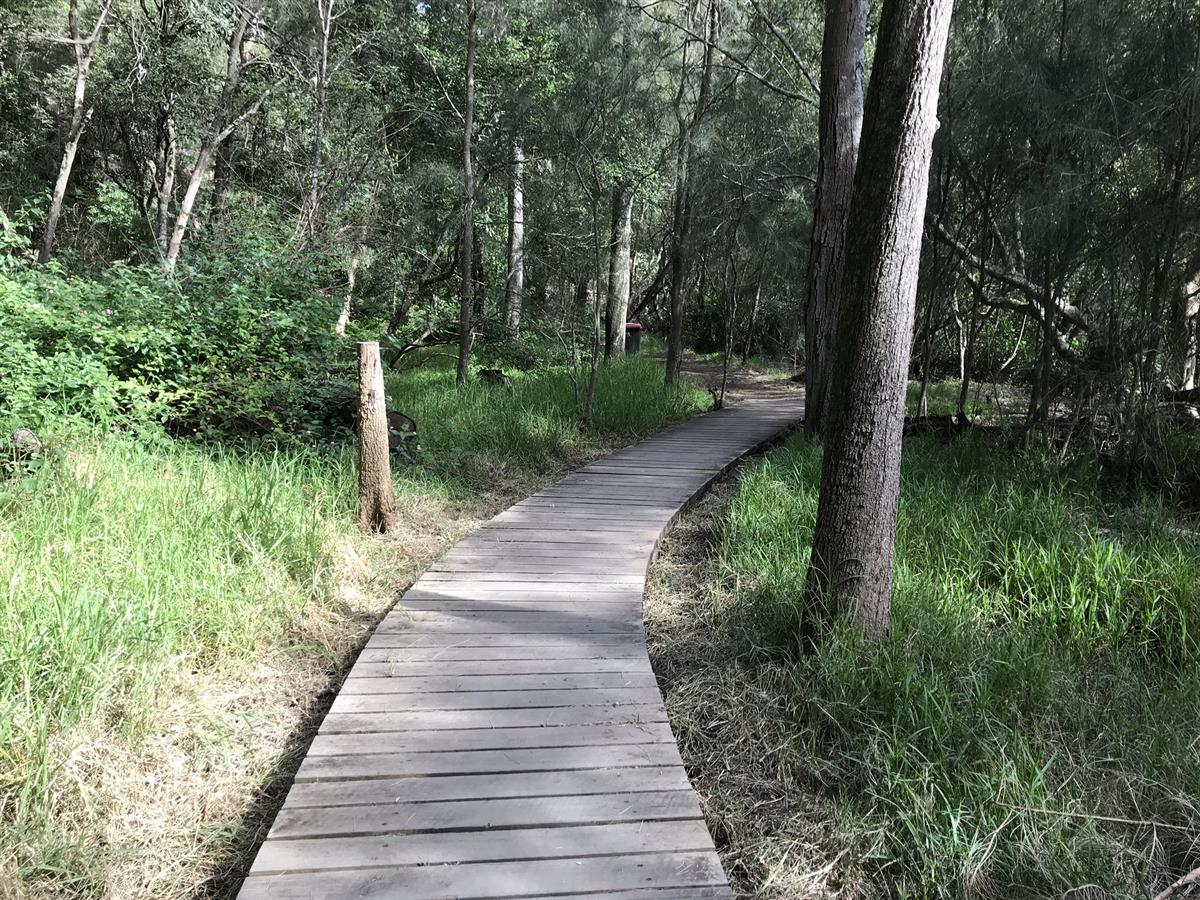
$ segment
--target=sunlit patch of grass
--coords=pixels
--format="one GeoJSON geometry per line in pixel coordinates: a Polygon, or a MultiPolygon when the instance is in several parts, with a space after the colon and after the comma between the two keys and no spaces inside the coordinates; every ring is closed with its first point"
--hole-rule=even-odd
{"type": "Polygon", "coordinates": [[[906,444],[896,566],[893,638],[880,648],[864,646],[848,626],[826,633],[816,654],[799,653],[795,631],[816,511],[821,449],[799,438],[746,474],[724,524],[721,564],[737,586],[740,603],[736,626],[754,646],[776,648],[759,657],[790,710],[789,764],[842,809],[839,842],[860,851],[867,882],[885,881],[894,895],[909,897],[1056,896],[1090,882],[1118,897],[1145,897],[1200,862],[1200,749],[1194,721],[1200,689],[1200,545],[1171,510],[1149,495],[1118,506],[1092,474],[966,438],[948,446],[926,439],[906,444]]]}

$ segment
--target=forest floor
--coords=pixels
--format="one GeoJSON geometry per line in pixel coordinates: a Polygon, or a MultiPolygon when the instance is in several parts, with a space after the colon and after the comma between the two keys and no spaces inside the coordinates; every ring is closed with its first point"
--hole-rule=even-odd
{"type": "Polygon", "coordinates": [[[661,546],[648,582],[646,616],[651,655],[681,751],[739,898],[920,897],[954,900],[997,897],[1147,900],[1200,863],[1200,746],[1191,717],[1200,700],[1200,551],[1194,519],[1146,485],[1116,485],[1092,469],[969,434],[947,441],[928,436],[906,439],[891,640],[880,648],[865,648],[849,628],[829,631],[815,653],[803,653],[797,635],[820,473],[820,448],[798,436],[727,478],[683,517],[661,546]]]}

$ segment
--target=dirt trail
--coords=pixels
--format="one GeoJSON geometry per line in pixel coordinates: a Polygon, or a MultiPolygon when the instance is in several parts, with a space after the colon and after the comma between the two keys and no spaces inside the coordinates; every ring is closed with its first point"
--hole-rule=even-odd
{"type": "MultiPolygon", "coordinates": [[[[750,367],[743,367],[731,365],[726,386],[725,403],[735,403],[751,397],[758,399],[793,397],[803,394],[803,385],[779,373],[766,373],[750,367]]],[[[680,370],[688,380],[704,388],[719,391],[722,378],[722,366],[718,363],[710,363],[692,359],[684,359],[680,370]]]]}

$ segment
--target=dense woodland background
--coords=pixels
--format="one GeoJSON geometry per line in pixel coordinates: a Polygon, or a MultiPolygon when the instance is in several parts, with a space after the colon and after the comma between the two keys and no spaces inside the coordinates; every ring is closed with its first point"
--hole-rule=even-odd
{"type": "MultiPolygon", "coordinates": [[[[3,0],[0,9],[0,582],[0,890],[33,897],[228,897],[328,688],[405,578],[471,525],[572,465],[718,402],[680,374],[698,356],[715,372],[740,364],[805,384],[816,411],[833,270],[817,185],[832,168],[820,142],[826,7],[815,0],[277,0],[3,0]],[[352,533],[355,341],[382,342],[390,404],[418,426],[394,457],[402,528],[390,542],[352,533]],[[646,325],[642,359],[622,359],[625,320],[646,325]]],[[[708,583],[674,585],[683,613],[660,623],[669,707],[738,889],[763,896],[1152,897],[1200,862],[1200,751],[1193,714],[1200,695],[1200,582],[1195,517],[1200,507],[1200,6],[1188,0],[958,0],[941,82],[913,329],[893,639],[880,649],[838,632],[815,654],[795,653],[821,470],[819,444],[799,440],[748,475],[703,542],[708,583]],[[681,620],[697,629],[670,654],[681,620]]],[[[861,79],[869,82],[881,10],[837,0],[866,14],[861,79]]]]}

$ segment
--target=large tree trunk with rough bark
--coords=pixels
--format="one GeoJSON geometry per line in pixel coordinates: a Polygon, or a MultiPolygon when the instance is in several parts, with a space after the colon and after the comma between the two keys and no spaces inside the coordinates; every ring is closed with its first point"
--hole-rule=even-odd
{"type": "Polygon", "coordinates": [[[81,35],[79,19],[79,0],[71,0],[68,15],[69,30],[75,61],[75,81],[71,119],[67,130],[66,139],[39,249],[38,260],[44,263],[51,259],[59,220],[79,144],[92,114],[85,101],[88,75],[98,46],[102,38],[111,4],[106,2],[101,8],[94,31],[87,38],[81,35]]]}
{"type": "Polygon", "coordinates": [[[605,358],[623,355],[625,345],[625,327],[631,292],[633,188],[627,184],[621,184],[614,189],[612,203],[612,223],[609,252],[608,288],[607,293],[605,358]]]}
{"type": "Polygon", "coordinates": [[[827,0],[822,50],[819,113],[819,158],[807,276],[805,315],[805,376],[806,396],[805,429],[810,436],[820,436],[826,429],[838,311],[838,292],[845,266],[847,233],[863,117],[864,49],[867,12],[865,0],[827,0]]]}
{"type": "Polygon", "coordinates": [[[465,385],[469,377],[469,361],[472,343],[472,325],[471,318],[473,294],[474,252],[474,203],[475,183],[473,153],[473,135],[475,104],[475,63],[477,40],[477,0],[467,0],[467,47],[465,71],[464,138],[463,147],[464,203],[463,231],[460,257],[461,273],[459,318],[458,353],[456,379],[458,384],[465,385]]]}
{"type": "Polygon", "coordinates": [[[902,431],[920,252],[939,88],[953,0],[885,0],[873,72],[867,98],[865,126],[855,182],[846,252],[855,264],[845,269],[840,288],[840,315],[817,520],[807,588],[809,622],[822,615],[847,611],[870,639],[882,639],[890,632],[893,553],[899,490],[902,431]]]}
{"type": "Polygon", "coordinates": [[[512,166],[508,198],[508,258],[505,288],[505,303],[504,314],[505,324],[509,332],[514,335],[519,333],[523,305],[525,242],[524,215],[524,152],[520,142],[514,142],[512,149],[512,166]]]}
{"type": "Polygon", "coordinates": [[[388,532],[394,530],[396,522],[396,511],[390,466],[389,433],[384,382],[378,342],[360,342],[358,346],[359,396],[359,508],[358,527],[365,532],[388,532]]]}

